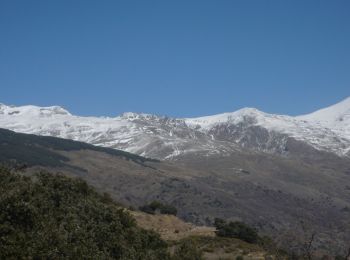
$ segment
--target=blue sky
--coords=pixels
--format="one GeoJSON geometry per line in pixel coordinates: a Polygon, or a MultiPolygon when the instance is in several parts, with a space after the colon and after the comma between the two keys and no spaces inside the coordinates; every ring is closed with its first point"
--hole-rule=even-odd
{"type": "Polygon", "coordinates": [[[207,115],[235,110],[244,107],[255,107],[267,112],[296,115],[309,112],[334,103],[350,96],[350,0],[274,0],[226,0],[164,0],[154,1],[114,0],[34,1],[1,0],[0,8],[0,102],[7,104],[61,105],[76,114],[113,116],[127,111],[151,113],[182,117],[207,115]]]}

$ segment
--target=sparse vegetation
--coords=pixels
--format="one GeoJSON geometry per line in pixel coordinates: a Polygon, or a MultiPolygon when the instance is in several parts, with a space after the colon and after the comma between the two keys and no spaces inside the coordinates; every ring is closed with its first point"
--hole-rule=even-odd
{"type": "MultiPolygon", "coordinates": [[[[188,247],[194,247],[197,251],[201,251],[203,259],[235,259],[240,256],[250,254],[250,256],[269,256],[270,254],[264,251],[260,246],[255,244],[251,244],[235,238],[221,237],[195,236],[191,236],[178,241],[180,242],[175,242],[175,248],[178,248],[179,245],[188,244],[188,247]]],[[[253,259],[248,257],[247,259],[253,259]]],[[[284,259],[283,257],[279,259],[284,259]]]]}
{"type": "Polygon", "coordinates": [[[190,238],[182,241],[177,245],[174,253],[173,258],[175,260],[202,260],[203,258],[203,254],[195,240],[194,240],[190,238]]]}

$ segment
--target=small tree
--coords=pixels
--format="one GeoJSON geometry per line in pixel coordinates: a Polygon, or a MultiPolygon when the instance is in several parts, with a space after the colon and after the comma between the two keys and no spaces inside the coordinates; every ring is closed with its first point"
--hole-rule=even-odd
{"type": "Polygon", "coordinates": [[[174,215],[176,216],[177,214],[177,210],[174,206],[170,205],[163,205],[160,209],[161,214],[165,214],[174,215]]]}
{"type": "Polygon", "coordinates": [[[217,229],[221,229],[226,225],[226,221],[220,218],[215,218],[214,221],[214,225],[217,229]]]}
{"type": "Polygon", "coordinates": [[[157,212],[163,214],[177,215],[177,209],[173,206],[168,204],[164,204],[158,201],[154,201],[150,203],[150,204],[139,207],[140,210],[146,213],[150,214],[154,214],[157,212]]]}
{"type": "Polygon", "coordinates": [[[155,211],[148,205],[143,205],[145,206],[141,206],[140,205],[139,210],[148,214],[155,214],[155,211]]]}
{"type": "Polygon", "coordinates": [[[257,231],[253,228],[242,222],[237,221],[233,222],[226,223],[224,220],[220,219],[215,219],[215,223],[214,223],[217,230],[216,233],[219,236],[223,237],[227,237],[238,238],[245,241],[249,243],[257,243],[259,238],[257,231]]]}

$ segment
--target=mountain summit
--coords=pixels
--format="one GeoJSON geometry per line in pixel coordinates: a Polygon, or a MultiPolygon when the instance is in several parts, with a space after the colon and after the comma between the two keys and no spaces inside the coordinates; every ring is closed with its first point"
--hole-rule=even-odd
{"type": "Polygon", "coordinates": [[[245,149],[270,153],[286,154],[290,153],[289,145],[292,140],[321,151],[331,152],[341,156],[349,156],[350,148],[350,97],[337,104],[310,114],[296,117],[264,113],[254,108],[245,108],[234,112],[195,118],[172,118],[147,114],[140,114],[129,112],[113,118],[105,117],[82,117],[73,115],[63,108],[56,106],[47,107],[27,106],[14,107],[12,106],[0,105],[0,127],[23,133],[61,137],[89,143],[96,145],[120,149],[145,156],[161,159],[172,159],[189,153],[206,154],[228,154],[237,150],[245,149]]]}
{"type": "Polygon", "coordinates": [[[332,124],[344,124],[350,125],[350,97],[349,97],[344,100],[336,104],[329,107],[325,108],[304,116],[300,116],[299,118],[307,120],[317,121],[325,124],[329,124],[329,126],[333,126],[332,124]]]}

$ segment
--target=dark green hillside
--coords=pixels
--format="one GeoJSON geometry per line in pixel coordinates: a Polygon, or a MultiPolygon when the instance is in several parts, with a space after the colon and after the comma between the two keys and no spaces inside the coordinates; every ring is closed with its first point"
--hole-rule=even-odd
{"type": "Polygon", "coordinates": [[[135,162],[142,164],[147,161],[155,161],[155,160],[146,158],[133,154],[118,150],[107,148],[99,147],[84,143],[55,137],[41,136],[17,133],[4,129],[0,129],[0,162],[23,164],[27,164],[29,166],[37,165],[46,166],[63,166],[69,159],[54,151],[65,151],[88,150],[103,152],[113,155],[122,157],[135,162]]]}
{"type": "Polygon", "coordinates": [[[98,194],[82,180],[70,178],[60,175],[41,173],[28,177],[12,173],[6,169],[0,168],[0,259],[112,259],[168,259],[167,245],[156,233],[144,230],[136,226],[134,219],[123,209],[114,204],[109,197],[98,194]]]}

